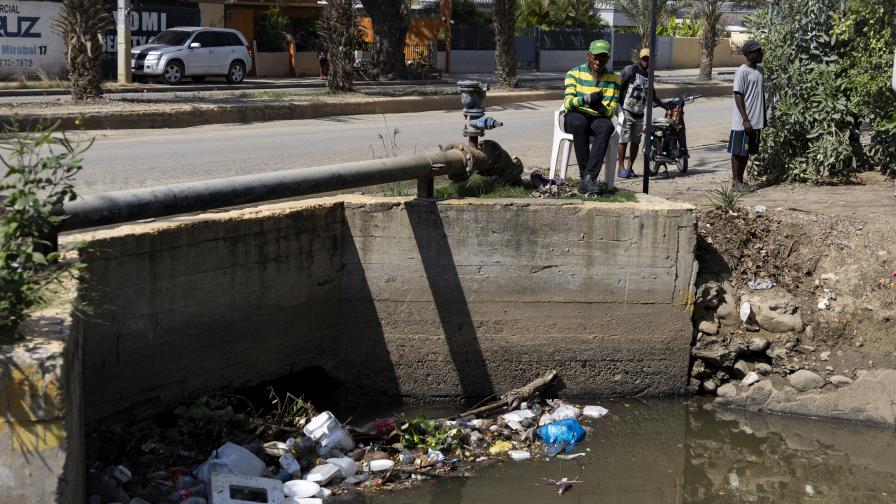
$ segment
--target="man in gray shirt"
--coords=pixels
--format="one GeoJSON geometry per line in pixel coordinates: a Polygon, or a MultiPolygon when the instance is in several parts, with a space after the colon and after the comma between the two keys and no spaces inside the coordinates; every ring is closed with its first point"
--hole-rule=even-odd
{"type": "Polygon", "coordinates": [[[762,129],[767,125],[767,120],[764,93],[764,71],[759,65],[763,60],[763,51],[759,41],[749,40],[742,46],[742,51],[748,62],[739,67],[735,75],[733,88],[734,96],[731,131],[727,150],[732,156],[732,183],[736,191],[749,191],[743,179],[750,155],[758,153],[762,129]]]}

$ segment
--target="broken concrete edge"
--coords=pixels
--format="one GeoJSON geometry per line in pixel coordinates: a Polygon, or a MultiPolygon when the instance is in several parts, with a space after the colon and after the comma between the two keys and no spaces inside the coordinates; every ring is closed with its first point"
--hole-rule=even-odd
{"type": "MultiPolygon", "coordinates": [[[[67,309],[52,308],[35,312],[22,325],[25,340],[0,346],[0,454],[0,467],[4,468],[0,484],[0,500],[30,504],[81,502],[84,491],[84,471],[83,428],[81,404],[81,360],[79,339],[70,337],[73,329],[71,312],[67,309]]],[[[72,291],[68,304],[75,300],[72,291]]]]}
{"type": "MultiPolygon", "coordinates": [[[[58,122],[57,129],[66,130],[143,129],[184,128],[204,125],[314,119],[333,116],[410,113],[443,110],[460,110],[461,106],[458,95],[442,95],[444,96],[404,97],[358,102],[310,102],[284,103],[280,102],[242,105],[232,105],[171,111],[157,110],[131,111],[125,110],[92,112],[87,114],[76,113],[16,114],[0,116],[0,123],[14,123],[24,129],[39,127],[58,122]]],[[[496,91],[489,93],[486,102],[488,107],[547,100],[562,100],[563,89],[514,92],[496,91]]],[[[657,92],[661,99],[685,95],[700,95],[704,97],[729,96],[733,91],[730,85],[707,84],[700,86],[657,86],[657,92]]]]}

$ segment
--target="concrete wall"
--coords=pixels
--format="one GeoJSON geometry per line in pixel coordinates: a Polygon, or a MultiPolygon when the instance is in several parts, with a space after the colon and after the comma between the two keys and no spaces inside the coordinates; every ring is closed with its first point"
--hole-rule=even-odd
{"type": "Polygon", "coordinates": [[[167,220],[157,224],[135,225],[82,235],[99,254],[88,259],[89,283],[81,287],[81,300],[93,308],[83,324],[84,402],[87,422],[141,403],[165,402],[196,391],[254,383],[315,365],[330,367],[335,358],[334,343],[337,332],[342,206],[331,203],[306,203],[289,206],[271,206],[261,210],[249,210],[167,220]]]}
{"type": "Polygon", "coordinates": [[[38,312],[22,326],[28,339],[18,344],[0,345],[0,503],[33,504],[64,504],[82,502],[84,467],[83,435],[81,417],[80,348],[75,338],[70,338],[71,320],[67,310],[38,312]]]}
{"type": "Polygon", "coordinates": [[[565,72],[574,67],[585,63],[585,51],[581,50],[566,51],[556,50],[543,50],[539,52],[539,66],[538,70],[544,72],[565,72]]]}
{"type": "MultiPolygon", "coordinates": [[[[700,65],[701,53],[701,49],[699,45],[699,39],[693,38],[676,37],[673,41],[671,69],[698,68],[700,65]]],[[[738,49],[732,46],[731,40],[726,38],[721,40],[714,52],[714,56],[713,67],[728,67],[739,66],[745,62],[745,59],[738,49]]]]}
{"type": "Polygon", "coordinates": [[[686,307],[693,274],[694,214],[689,206],[658,201],[618,204],[569,202],[461,200],[444,202],[350,197],[306,201],[129,226],[72,237],[89,240],[97,255],[88,259],[90,283],[81,288],[81,298],[95,309],[83,325],[84,399],[88,422],[142,403],[156,404],[205,390],[255,383],[313,366],[320,366],[344,384],[343,397],[359,403],[411,397],[417,399],[476,397],[518,386],[548,369],[558,368],[570,395],[661,395],[685,391],[692,328],[686,307]]]}
{"type": "Polygon", "coordinates": [[[451,64],[450,71],[453,73],[488,73],[496,71],[495,54],[493,50],[451,50],[451,64]]]}
{"type": "Polygon", "coordinates": [[[693,275],[694,215],[689,206],[662,202],[630,204],[596,204],[492,200],[371,204],[370,200],[347,200],[343,236],[342,319],[341,347],[366,349],[348,354],[337,372],[344,382],[363,385],[372,396],[432,397],[483,396],[517,387],[549,369],[558,369],[571,396],[682,394],[686,385],[691,328],[686,307],[693,275]]]}

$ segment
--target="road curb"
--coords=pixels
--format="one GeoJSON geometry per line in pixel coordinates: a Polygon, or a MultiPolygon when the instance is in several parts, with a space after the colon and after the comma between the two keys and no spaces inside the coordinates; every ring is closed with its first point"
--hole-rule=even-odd
{"type": "MultiPolygon", "coordinates": [[[[442,110],[461,110],[460,97],[456,95],[416,96],[354,102],[348,101],[282,103],[284,102],[231,105],[227,105],[189,110],[150,110],[140,111],[124,110],[81,114],[77,113],[17,114],[0,116],[0,123],[15,122],[22,128],[31,128],[59,121],[59,128],[64,130],[83,129],[89,130],[183,128],[203,125],[313,119],[332,116],[409,113],[442,110]]],[[[489,93],[486,102],[488,107],[536,101],[562,100],[563,89],[508,92],[494,91],[489,93]]],[[[708,84],[692,86],[662,85],[656,89],[661,98],[696,94],[706,97],[729,96],[733,90],[731,85],[708,84]]]]}
{"type": "MultiPolygon", "coordinates": [[[[256,83],[231,85],[226,83],[208,84],[194,84],[170,86],[142,87],[124,87],[104,90],[104,94],[147,93],[171,93],[194,92],[229,91],[292,89],[305,89],[326,88],[326,80],[279,83],[256,83]]],[[[68,88],[43,88],[39,89],[0,89],[0,98],[7,98],[41,96],[66,96],[72,94],[68,88]]],[[[410,81],[354,81],[354,86],[363,87],[413,86],[441,85],[451,82],[443,80],[414,80],[410,81]]]]}

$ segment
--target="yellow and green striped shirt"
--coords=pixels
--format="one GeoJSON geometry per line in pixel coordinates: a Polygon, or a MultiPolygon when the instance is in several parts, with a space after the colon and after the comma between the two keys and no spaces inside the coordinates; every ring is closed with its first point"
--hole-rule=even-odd
{"type": "Polygon", "coordinates": [[[602,103],[607,109],[606,117],[612,118],[616,112],[619,100],[621,84],[620,77],[605,67],[596,81],[587,63],[572,69],[566,73],[565,82],[564,109],[568,111],[575,110],[587,115],[598,116],[598,112],[584,105],[584,96],[596,91],[601,91],[603,95],[602,103]]]}

